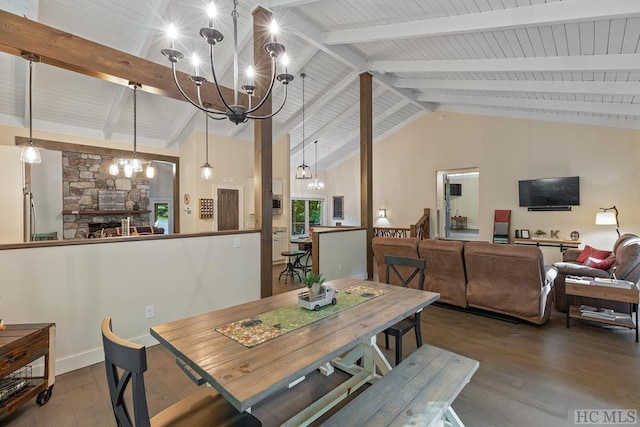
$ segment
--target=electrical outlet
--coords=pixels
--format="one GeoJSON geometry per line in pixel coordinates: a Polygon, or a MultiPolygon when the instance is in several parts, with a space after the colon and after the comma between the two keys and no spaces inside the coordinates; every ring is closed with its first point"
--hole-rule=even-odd
{"type": "Polygon", "coordinates": [[[338,264],[338,271],[342,271],[343,266],[342,264],[338,264]]]}
{"type": "Polygon", "coordinates": [[[234,246],[232,247],[236,248],[240,248],[241,247],[240,242],[240,238],[234,238],[234,244],[233,242],[234,246]]]}
{"type": "Polygon", "coordinates": [[[153,305],[148,305],[150,306],[146,306],[145,311],[145,316],[147,319],[152,318],[155,316],[155,309],[153,305]]]}

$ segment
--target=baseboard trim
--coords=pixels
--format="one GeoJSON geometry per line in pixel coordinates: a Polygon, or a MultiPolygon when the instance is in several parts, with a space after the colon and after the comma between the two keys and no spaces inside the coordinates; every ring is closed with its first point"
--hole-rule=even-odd
{"type": "MultiPolygon", "coordinates": [[[[55,374],[59,375],[99,363],[104,361],[104,353],[102,347],[100,347],[88,351],[64,357],[60,359],[56,359],[55,368],[55,374]]],[[[148,347],[150,347],[158,344],[158,341],[149,334],[141,335],[127,340],[148,347]]],[[[43,369],[43,362],[33,365],[34,375],[42,375],[43,369]],[[36,374],[36,372],[40,372],[40,374],[36,374]]]]}

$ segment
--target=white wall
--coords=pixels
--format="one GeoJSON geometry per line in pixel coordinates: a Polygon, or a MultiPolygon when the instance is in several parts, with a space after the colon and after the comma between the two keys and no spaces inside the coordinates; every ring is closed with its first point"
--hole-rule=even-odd
{"type": "Polygon", "coordinates": [[[283,199],[282,214],[273,216],[273,227],[285,227],[287,230],[287,235],[290,236],[291,230],[291,203],[290,205],[292,187],[289,179],[290,173],[290,159],[289,155],[290,139],[290,135],[287,134],[273,145],[272,157],[273,169],[273,179],[281,180],[283,189],[282,193],[283,199]]]}
{"type": "MultiPolygon", "coordinates": [[[[244,206],[244,194],[247,190],[247,178],[253,175],[253,143],[233,138],[209,134],[209,163],[214,169],[213,179],[205,180],[200,177],[200,167],[204,164],[206,155],[205,133],[196,132],[184,143],[180,147],[180,233],[192,233],[213,231],[217,230],[217,199],[216,190],[220,188],[239,189],[240,206],[245,209],[241,214],[241,224],[251,225],[249,209],[244,206]],[[199,219],[198,214],[198,198],[214,198],[214,219],[199,219]],[[190,202],[188,206],[184,203],[184,194],[190,194],[190,202]],[[187,213],[186,209],[190,209],[191,213],[187,213]]],[[[209,125],[219,125],[213,123],[209,125]]]]}
{"type": "Polygon", "coordinates": [[[57,232],[58,239],[63,239],[63,190],[62,167],[62,152],[50,150],[41,150],[42,163],[31,165],[31,185],[36,211],[36,233],[42,233],[57,232]]]}
{"type": "MultiPolygon", "coordinates": [[[[360,168],[358,154],[338,166],[328,171],[325,185],[328,203],[328,225],[334,225],[338,222],[341,222],[343,226],[360,226],[360,168]],[[343,219],[332,219],[333,200],[333,196],[343,196],[343,219]]],[[[377,218],[377,208],[386,207],[388,217],[395,208],[401,209],[401,206],[393,206],[388,203],[392,198],[387,198],[387,194],[380,194],[380,198],[374,202],[374,218],[377,218]]],[[[373,188],[376,189],[376,178],[374,174],[373,188]]],[[[387,226],[381,223],[380,226],[387,226]]]]}
{"type": "Polygon", "coordinates": [[[3,208],[0,215],[0,244],[5,243],[10,243],[23,242],[23,184],[23,166],[20,160],[20,155],[21,149],[17,147],[10,147],[0,146],[0,191],[0,199],[2,202],[3,208]]]}
{"type": "Polygon", "coordinates": [[[317,234],[319,252],[318,256],[319,262],[319,272],[328,280],[345,277],[355,277],[363,279],[367,279],[366,248],[366,230],[362,229],[336,231],[336,230],[314,233],[314,241],[317,234]]]}
{"type": "MultiPolygon", "coordinates": [[[[620,212],[621,232],[640,233],[640,169],[636,166],[640,155],[640,131],[465,114],[447,113],[444,121],[438,121],[439,114],[426,115],[374,145],[373,154],[373,204],[375,212],[379,206],[386,206],[390,226],[407,227],[421,216],[423,208],[432,208],[432,236],[435,236],[436,171],[478,167],[480,172],[479,195],[480,199],[479,214],[480,239],[491,241],[494,209],[512,209],[512,229],[560,229],[560,238],[568,238],[572,230],[580,232],[582,243],[603,248],[611,247],[617,236],[613,227],[595,226],[594,219],[599,207],[617,206],[620,212]],[[568,212],[530,212],[518,206],[518,180],[551,177],[555,176],[581,176],[581,205],[568,212]]],[[[359,160],[357,155],[329,170],[327,193],[345,195],[345,214],[359,221],[359,160]],[[353,200],[357,200],[358,206],[350,206],[353,200]]]]}
{"type": "Polygon", "coordinates": [[[207,236],[125,241],[6,250],[0,251],[0,268],[3,284],[0,296],[0,312],[5,323],[32,323],[55,322],[57,326],[56,374],[60,374],[104,360],[99,324],[104,316],[113,316],[114,329],[124,338],[148,345],[157,343],[149,334],[149,328],[158,324],[260,298],[259,257],[260,233],[244,233],[232,235],[207,236]],[[155,318],[145,319],[145,307],[149,305],[155,305],[155,318]],[[240,248],[233,247],[237,239],[240,248]]]}

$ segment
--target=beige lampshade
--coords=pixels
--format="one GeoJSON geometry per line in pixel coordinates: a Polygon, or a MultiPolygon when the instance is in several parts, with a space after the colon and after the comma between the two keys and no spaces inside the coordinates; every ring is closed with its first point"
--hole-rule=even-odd
{"type": "Polygon", "coordinates": [[[616,225],[617,223],[616,216],[615,212],[611,212],[607,211],[608,212],[599,212],[596,214],[596,218],[595,223],[598,225],[616,225]]]}

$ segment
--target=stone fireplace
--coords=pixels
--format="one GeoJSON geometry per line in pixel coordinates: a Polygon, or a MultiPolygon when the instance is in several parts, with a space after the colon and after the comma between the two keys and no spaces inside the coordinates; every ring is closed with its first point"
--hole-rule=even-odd
{"type": "Polygon", "coordinates": [[[70,239],[88,237],[92,231],[89,224],[106,224],[113,223],[120,224],[122,219],[129,217],[131,226],[149,226],[149,182],[144,173],[134,173],[133,177],[127,178],[121,173],[117,176],[110,176],[108,167],[115,161],[112,156],[79,153],[62,151],[63,171],[63,211],[64,239],[70,239]],[[122,196],[121,203],[114,203],[108,196],[113,194],[122,196]],[[102,200],[103,206],[99,206],[102,200]]]}

